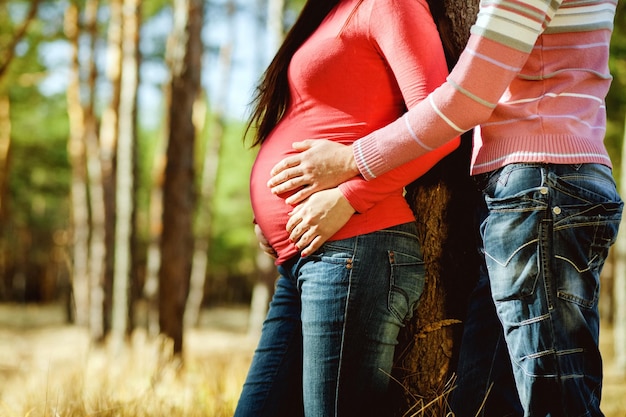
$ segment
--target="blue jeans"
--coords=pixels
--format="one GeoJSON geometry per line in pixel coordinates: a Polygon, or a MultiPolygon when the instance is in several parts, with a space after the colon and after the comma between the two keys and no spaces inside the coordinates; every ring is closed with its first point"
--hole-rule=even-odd
{"type": "Polygon", "coordinates": [[[471,416],[581,417],[604,416],[599,408],[602,382],[602,361],[598,346],[599,328],[598,300],[601,269],[617,234],[623,206],[609,168],[598,164],[567,165],[513,164],[482,176],[484,200],[480,231],[483,245],[484,265],[478,285],[472,295],[460,352],[457,386],[451,397],[456,417],[471,416]]]}
{"type": "Polygon", "coordinates": [[[280,417],[383,416],[388,406],[386,399],[398,331],[412,315],[424,286],[424,264],[414,222],[348,239],[328,242],[312,256],[294,259],[278,267],[280,275],[256,351],[235,413],[235,417],[280,417]]]}

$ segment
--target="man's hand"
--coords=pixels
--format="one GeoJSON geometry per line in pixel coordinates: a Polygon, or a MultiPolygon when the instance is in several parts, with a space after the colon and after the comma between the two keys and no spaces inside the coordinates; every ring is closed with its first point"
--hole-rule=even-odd
{"type": "Polygon", "coordinates": [[[353,154],[352,147],[328,140],[305,140],[305,141],[293,143],[293,148],[302,152],[285,158],[273,167],[268,185],[272,193],[277,195],[302,188],[285,200],[287,204],[295,205],[303,201],[316,192],[334,187],[359,173],[353,154]]]}
{"type": "Polygon", "coordinates": [[[338,188],[327,189],[315,193],[304,202],[296,207],[290,214],[290,218],[287,224],[287,230],[290,234],[290,238],[301,252],[301,256],[305,257],[310,255],[320,248],[325,241],[331,237],[344,226],[355,212],[351,205],[338,188]]]}

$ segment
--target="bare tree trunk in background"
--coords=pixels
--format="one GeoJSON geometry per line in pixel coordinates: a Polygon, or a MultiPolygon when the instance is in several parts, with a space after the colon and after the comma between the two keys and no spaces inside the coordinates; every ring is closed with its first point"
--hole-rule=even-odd
{"type": "Polygon", "coordinates": [[[284,38],[285,33],[284,20],[285,0],[268,0],[267,21],[267,31],[269,35],[268,44],[268,49],[272,55],[278,50],[284,38]]]}
{"type": "MultiPolygon", "coordinates": [[[[623,375],[626,376],[626,221],[622,221],[614,250],[615,256],[613,279],[613,304],[615,308],[613,312],[613,326],[615,365],[616,369],[623,375]]],[[[626,129],[622,146],[622,162],[620,184],[620,194],[626,197],[626,129]]]]}
{"type": "Polygon", "coordinates": [[[135,58],[135,95],[133,103],[133,114],[132,118],[133,138],[131,149],[131,176],[132,180],[131,205],[132,209],[131,213],[130,260],[130,287],[128,307],[128,321],[127,332],[130,334],[134,329],[136,325],[136,305],[141,296],[141,292],[143,284],[142,279],[142,271],[143,267],[140,252],[140,240],[137,228],[138,200],[138,191],[140,182],[139,175],[137,128],[137,91],[140,81],[140,69],[142,57],[140,52],[141,4],[141,0],[134,0],[134,16],[127,16],[131,20],[130,24],[134,26],[135,36],[128,42],[135,42],[133,47],[135,58]]]}
{"type": "MultiPolygon", "coordinates": [[[[400,335],[401,341],[397,351],[394,375],[402,386],[397,405],[401,415],[409,408],[414,415],[443,416],[449,411],[446,398],[451,386],[451,378],[454,370],[468,295],[478,276],[479,259],[476,249],[476,227],[474,219],[474,208],[477,204],[479,195],[469,175],[471,137],[465,135],[461,148],[441,162],[427,174],[407,188],[407,198],[415,212],[427,270],[426,285],[417,310],[412,320],[400,335]],[[425,404],[431,404],[422,413],[417,413],[425,404]]],[[[431,10],[438,24],[450,66],[455,63],[469,36],[469,29],[476,17],[478,0],[448,0],[441,2],[429,1],[431,10]]]]}
{"type": "Polygon", "coordinates": [[[71,180],[71,190],[73,263],[72,284],[75,306],[75,323],[81,326],[89,325],[89,296],[88,263],[89,221],[87,190],[84,134],[85,130],[83,109],[80,98],[79,53],[79,12],[77,4],[73,2],[67,7],[65,19],[65,33],[72,47],[72,53],[70,79],[67,90],[67,102],[69,121],[69,130],[68,153],[72,169],[71,180]]]}
{"type": "Polygon", "coordinates": [[[159,320],[161,332],[173,340],[173,351],[175,355],[181,355],[183,346],[183,320],[186,300],[188,295],[193,246],[192,220],[194,209],[194,154],[195,128],[192,121],[193,107],[200,89],[200,77],[202,49],[201,31],[203,20],[203,0],[174,0],[174,26],[171,32],[175,40],[168,51],[171,74],[170,129],[163,192],[163,231],[161,245],[161,263],[159,275],[159,320]]]}
{"type": "Polygon", "coordinates": [[[91,56],[89,63],[87,85],[89,96],[85,109],[85,135],[87,166],[91,220],[91,234],[89,246],[89,286],[90,290],[89,303],[89,325],[91,341],[98,343],[104,339],[104,322],[103,313],[104,293],[105,243],[105,221],[104,194],[102,182],[102,169],[100,161],[100,149],[98,135],[98,122],[95,112],[96,83],[98,74],[95,57],[98,36],[97,23],[97,15],[99,7],[99,0],[88,0],[85,4],[85,30],[89,37],[89,52],[91,56]]]}
{"type": "MultiPolygon", "coordinates": [[[[210,135],[206,151],[199,185],[200,193],[197,200],[196,209],[194,250],[192,257],[192,264],[190,276],[190,286],[184,314],[184,326],[194,327],[198,325],[199,321],[206,279],[212,215],[212,203],[219,161],[219,155],[213,155],[213,145],[216,140],[221,144],[222,137],[214,137],[210,135]]],[[[199,98],[194,106],[193,118],[197,138],[203,130],[205,121],[207,117],[207,101],[199,98]]],[[[219,154],[219,144],[216,152],[219,154]]]]}
{"type": "MultiPolygon", "coordinates": [[[[158,143],[155,148],[155,152],[151,176],[152,182],[149,207],[149,233],[150,239],[147,250],[146,273],[146,278],[143,290],[143,296],[147,302],[147,329],[149,335],[156,336],[159,332],[158,292],[159,288],[159,270],[161,261],[160,246],[163,224],[163,183],[166,160],[166,142],[165,138],[169,136],[169,118],[165,118],[161,132],[164,132],[157,137],[158,143]]],[[[164,86],[165,109],[169,109],[171,100],[169,86],[166,82],[164,86]]]]}
{"type": "Polygon", "coordinates": [[[139,0],[124,0],[122,12],[122,57],[121,92],[119,110],[119,128],[117,150],[116,181],[116,216],[115,239],[115,261],[113,289],[113,301],[112,334],[116,342],[120,343],[126,334],[128,323],[128,301],[129,281],[131,269],[131,236],[133,228],[133,216],[134,194],[133,190],[134,180],[133,156],[136,139],[136,110],[139,64],[138,60],[137,41],[139,34],[139,0]]]}
{"type": "MultiPolygon", "coordinates": [[[[217,187],[220,160],[220,156],[226,123],[225,114],[228,103],[228,93],[231,89],[232,69],[232,53],[236,35],[236,25],[234,20],[236,6],[233,0],[228,0],[225,6],[227,11],[228,33],[225,44],[221,45],[219,58],[220,78],[214,99],[209,96],[210,112],[209,136],[204,154],[204,159],[199,185],[200,193],[196,206],[195,237],[193,261],[191,273],[190,290],[185,313],[185,325],[196,326],[199,321],[199,315],[204,294],[210,245],[212,230],[214,197],[217,187]]],[[[200,132],[200,126],[196,122],[196,132],[200,132]]]]}
{"type": "Polygon", "coordinates": [[[9,210],[9,189],[8,185],[9,171],[9,159],[11,143],[11,120],[10,115],[11,103],[8,95],[0,94],[0,300],[9,299],[10,287],[8,280],[8,261],[9,259],[6,233],[9,210]]]}
{"type": "Polygon", "coordinates": [[[115,257],[115,222],[116,214],[115,171],[119,123],[119,112],[121,88],[122,42],[122,0],[111,0],[109,4],[110,13],[108,28],[106,74],[110,87],[111,95],[106,107],[103,111],[99,137],[100,143],[100,153],[102,172],[102,181],[105,207],[105,262],[104,279],[103,326],[105,336],[111,329],[113,280],[115,257]]]}

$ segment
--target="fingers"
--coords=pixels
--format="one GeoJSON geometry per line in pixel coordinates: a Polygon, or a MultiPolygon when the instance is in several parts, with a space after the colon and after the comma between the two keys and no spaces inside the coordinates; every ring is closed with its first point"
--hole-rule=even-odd
{"type": "Polygon", "coordinates": [[[321,236],[316,236],[309,245],[301,249],[301,257],[305,257],[309,256],[314,253],[319,249],[320,249],[325,241],[321,236]]]}
{"type": "Polygon", "coordinates": [[[293,142],[292,147],[294,150],[303,151],[310,149],[315,143],[315,140],[310,139],[298,142],[293,142]]]}
{"type": "Polygon", "coordinates": [[[259,242],[259,246],[261,250],[275,260],[277,257],[277,253],[269,243],[258,224],[254,224],[254,231],[256,235],[259,242]]]}
{"type": "Polygon", "coordinates": [[[268,183],[268,187],[270,187],[270,191],[275,195],[279,195],[286,192],[299,188],[307,186],[307,180],[302,176],[298,176],[290,179],[285,178],[281,179],[278,177],[272,177],[268,183]]]}
{"type": "Polygon", "coordinates": [[[272,169],[270,172],[271,177],[283,173],[284,175],[284,171],[296,166],[301,163],[301,159],[299,155],[292,155],[294,156],[287,157],[278,162],[272,169]]]}
{"type": "Polygon", "coordinates": [[[261,242],[259,242],[259,246],[262,251],[269,256],[274,259],[278,258],[277,257],[277,254],[275,250],[268,244],[265,244],[261,242]]]}
{"type": "Polygon", "coordinates": [[[299,204],[304,201],[317,191],[318,191],[316,187],[312,186],[305,186],[294,194],[288,197],[285,201],[285,203],[291,205],[295,205],[299,204]]]}

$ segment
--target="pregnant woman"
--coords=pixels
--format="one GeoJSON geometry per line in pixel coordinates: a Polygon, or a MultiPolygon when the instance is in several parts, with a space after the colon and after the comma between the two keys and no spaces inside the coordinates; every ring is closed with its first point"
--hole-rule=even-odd
{"type": "Polygon", "coordinates": [[[279,276],[261,336],[234,416],[239,417],[315,416],[384,416],[393,357],[399,330],[411,316],[421,294],[424,280],[424,265],[413,214],[402,194],[404,185],[419,177],[459,145],[458,139],[369,182],[357,176],[335,188],[322,191],[292,207],[293,194],[274,195],[268,187],[271,167],[295,151],[291,144],[304,139],[329,139],[346,145],[396,119],[444,81],[448,74],[441,42],[426,0],[309,0],[260,82],[250,123],[255,130],[254,146],[261,145],[251,173],[251,200],[257,227],[275,252],[279,276]],[[302,254],[292,240],[300,233],[299,225],[289,222],[294,211],[306,216],[331,217],[324,230],[307,231],[327,240],[314,254],[302,254]]]}

